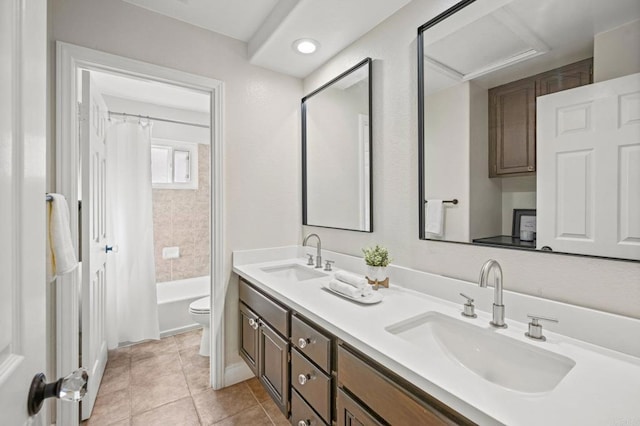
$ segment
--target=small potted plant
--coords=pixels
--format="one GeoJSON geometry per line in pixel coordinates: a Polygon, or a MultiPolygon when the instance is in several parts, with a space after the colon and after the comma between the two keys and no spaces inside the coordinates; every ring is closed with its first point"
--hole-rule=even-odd
{"type": "Polygon", "coordinates": [[[387,273],[387,266],[392,262],[387,248],[376,245],[375,247],[365,248],[362,250],[364,254],[364,260],[368,267],[367,276],[369,283],[375,286],[382,286],[388,288],[389,284],[389,279],[387,273]]]}

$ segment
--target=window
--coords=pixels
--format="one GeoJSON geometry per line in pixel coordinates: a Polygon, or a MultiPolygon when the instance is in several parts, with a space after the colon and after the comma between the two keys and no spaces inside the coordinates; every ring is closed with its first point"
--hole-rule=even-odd
{"type": "Polygon", "coordinates": [[[152,187],[159,189],[198,189],[198,148],[197,144],[166,140],[153,139],[151,149],[151,163],[152,187]]]}

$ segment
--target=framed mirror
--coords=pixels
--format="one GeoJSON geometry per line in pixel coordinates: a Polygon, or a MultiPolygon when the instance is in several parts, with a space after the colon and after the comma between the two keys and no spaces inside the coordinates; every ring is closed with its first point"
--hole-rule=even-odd
{"type": "Polygon", "coordinates": [[[463,0],[418,29],[419,197],[419,238],[527,250],[537,250],[638,261],[640,256],[640,8],[637,0],[463,0]]]}
{"type": "Polygon", "coordinates": [[[303,98],[302,103],[302,173],[303,195],[303,224],[307,225],[364,232],[373,232],[372,185],[372,142],[371,59],[367,58],[303,98]]]}

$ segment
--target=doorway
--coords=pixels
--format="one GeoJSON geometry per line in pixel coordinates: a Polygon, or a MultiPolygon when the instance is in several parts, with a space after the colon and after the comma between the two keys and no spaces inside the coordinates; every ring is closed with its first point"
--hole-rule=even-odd
{"type": "MultiPolygon", "coordinates": [[[[92,116],[105,119],[104,123],[97,119],[97,128],[128,122],[129,127],[146,126],[157,129],[155,141],[156,153],[171,152],[171,163],[165,162],[167,166],[164,185],[170,177],[174,184],[193,185],[198,163],[193,156],[199,154],[208,161],[196,183],[205,181],[209,188],[210,202],[200,203],[208,205],[210,212],[204,220],[210,231],[210,240],[202,243],[210,245],[208,252],[200,251],[200,265],[191,269],[210,268],[210,279],[206,286],[211,297],[211,324],[209,337],[211,341],[210,382],[215,389],[224,387],[224,326],[222,322],[224,304],[222,270],[222,124],[221,117],[223,84],[219,81],[59,42],[58,46],[57,99],[57,189],[68,199],[75,199],[84,201],[83,211],[90,203],[98,204],[109,192],[102,187],[99,198],[83,189],[88,183],[86,166],[83,174],[82,170],[83,151],[77,130],[85,118],[89,121],[92,116]],[[184,120],[174,114],[170,117],[159,113],[159,106],[143,108],[139,104],[153,104],[148,96],[157,96],[162,89],[174,90],[173,99],[190,103],[189,96],[176,96],[178,92],[206,97],[204,114],[208,122],[184,120]],[[95,92],[109,93],[102,112],[98,108],[88,112],[88,117],[76,114],[76,101],[82,99],[82,79],[83,71],[98,80],[95,92]],[[186,126],[203,129],[211,124],[202,144],[168,137],[179,126],[184,126],[176,132],[185,140],[186,126]],[[139,91],[137,100],[130,98],[135,91],[125,85],[118,89],[129,95],[127,102],[110,86],[118,78],[148,89],[139,91]],[[206,145],[208,149],[199,149],[199,145],[206,145]],[[173,145],[159,143],[171,141],[173,145]]],[[[73,370],[81,361],[84,367],[90,367],[87,363],[98,365],[96,372],[100,374],[99,350],[86,350],[87,333],[95,334],[95,325],[86,322],[104,321],[104,318],[90,318],[73,288],[86,289],[88,280],[82,281],[78,274],[67,278],[58,286],[56,363],[59,371],[73,370]],[[84,324],[82,341],[78,336],[80,323],[84,324]],[[82,360],[78,355],[82,351],[82,360]]],[[[166,278],[165,259],[176,259],[175,245],[154,241],[162,247],[155,247],[154,266],[166,278]]],[[[86,240],[86,226],[91,222],[79,220],[82,216],[78,211],[71,211],[72,235],[76,241],[86,240]]],[[[59,404],[57,418],[61,424],[77,423],[77,412],[59,404]]],[[[116,241],[105,240],[96,245],[111,253],[118,249],[116,241]]],[[[100,176],[103,171],[94,171],[92,176],[100,176]]],[[[105,178],[105,186],[111,183],[105,178]]],[[[83,261],[90,262],[89,255],[83,261]]],[[[193,186],[185,191],[194,191],[193,186]]],[[[103,208],[110,203],[104,201],[103,208]]],[[[180,106],[175,104],[164,108],[180,106]]],[[[154,139],[152,129],[149,134],[154,139]]],[[[86,294],[81,297],[86,302],[86,294]]]]}

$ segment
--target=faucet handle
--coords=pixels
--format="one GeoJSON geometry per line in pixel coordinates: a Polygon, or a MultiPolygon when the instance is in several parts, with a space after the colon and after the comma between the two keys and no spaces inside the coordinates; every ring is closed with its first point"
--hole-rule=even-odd
{"type": "Polygon", "coordinates": [[[543,317],[543,316],[527,314],[527,317],[533,319],[528,325],[528,332],[525,333],[525,336],[535,340],[546,341],[546,337],[542,333],[542,325],[538,323],[540,320],[558,323],[560,321],[555,318],[543,317]]]}
{"type": "Polygon", "coordinates": [[[462,293],[459,293],[460,295],[466,299],[467,299],[466,303],[464,305],[464,309],[462,313],[461,311],[461,315],[471,318],[476,318],[477,316],[474,311],[475,307],[473,303],[474,299],[462,293]]]}
{"type": "Polygon", "coordinates": [[[332,271],[332,266],[330,265],[336,262],[331,260],[330,260],[326,260],[325,263],[324,271],[332,271]]]}
{"type": "Polygon", "coordinates": [[[314,255],[312,254],[307,253],[308,258],[309,256],[307,263],[308,266],[313,266],[314,264],[314,255]]]}

